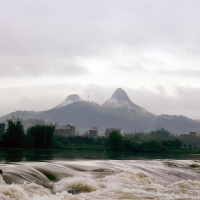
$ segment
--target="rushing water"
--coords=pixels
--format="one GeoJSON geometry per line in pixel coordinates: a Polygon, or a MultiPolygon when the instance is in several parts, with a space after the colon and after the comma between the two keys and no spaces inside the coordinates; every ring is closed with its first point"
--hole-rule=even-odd
{"type": "Polygon", "coordinates": [[[192,155],[172,156],[159,154],[145,154],[119,153],[96,151],[84,151],[78,150],[74,151],[54,150],[32,150],[26,151],[17,149],[15,150],[5,150],[1,149],[0,154],[1,161],[0,168],[4,171],[3,176],[0,175],[0,199],[3,200],[15,199],[20,200],[61,200],[68,199],[72,200],[91,199],[134,199],[139,200],[144,199],[167,200],[174,199],[179,200],[200,199],[200,155],[192,155]]]}

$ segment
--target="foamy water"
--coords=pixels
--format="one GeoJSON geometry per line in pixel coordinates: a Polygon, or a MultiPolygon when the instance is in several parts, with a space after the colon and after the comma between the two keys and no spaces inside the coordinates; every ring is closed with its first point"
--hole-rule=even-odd
{"type": "Polygon", "coordinates": [[[4,164],[0,164],[0,168],[4,171],[3,177],[0,176],[0,199],[3,200],[28,200],[62,200],[67,199],[71,200],[92,199],[134,199],[138,200],[145,199],[165,200],[174,199],[179,200],[200,199],[200,162],[191,160],[154,160],[150,161],[140,160],[118,160],[106,161],[96,160],[94,161],[67,161],[45,162],[35,162],[4,164]]]}

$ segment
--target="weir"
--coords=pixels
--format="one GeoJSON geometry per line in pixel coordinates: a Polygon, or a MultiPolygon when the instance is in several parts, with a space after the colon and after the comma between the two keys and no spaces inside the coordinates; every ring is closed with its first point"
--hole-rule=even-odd
{"type": "Polygon", "coordinates": [[[0,174],[0,199],[51,199],[57,199],[61,200],[74,198],[77,199],[134,199],[162,199],[168,199],[183,198],[196,199],[200,194],[200,162],[192,160],[168,160],[164,159],[162,160],[98,160],[54,161],[32,162],[24,162],[0,164],[0,168],[4,172],[2,176],[0,174]]]}

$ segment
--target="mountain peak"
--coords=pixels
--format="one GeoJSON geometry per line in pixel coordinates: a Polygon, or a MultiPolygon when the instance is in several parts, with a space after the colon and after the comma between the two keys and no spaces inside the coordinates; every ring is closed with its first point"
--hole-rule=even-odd
{"type": "Polygon", "coordinates": [[[101,106],[105,107],[116,108],[125,107],[129,109],[130,110],[136,110],[140,112],[147,112],[146,110],[134,104],[130,99],[127,94],[122,88],[118,88],[113,94],[109,100],[105,101],[105,103],[101,106]]]}
{"type": "Polygon", "coordinates": [[[72,94],[68,96],[65,100],[55,107],[53,108],[61,108],[62,107],[70,104],[78,101],[84,101],[79,97],[80,96],[76,94],[72,94]]]}
{"type": "Polygon", "coordinates": [[[130,101],[130,100],[127,94],[123,89],[119,88],[113,93],[113,96],[112,94],[111,99],[115,99],[121,101],[121,100],[124,101],[130,101]]]}
{"type": "Polygon", "coordinates": [[[81,97],[80,99],[79,95],[76,94],[72,94],[68,96],[66,100],[69,101],[75,102],[81,100],[81,97]]]}

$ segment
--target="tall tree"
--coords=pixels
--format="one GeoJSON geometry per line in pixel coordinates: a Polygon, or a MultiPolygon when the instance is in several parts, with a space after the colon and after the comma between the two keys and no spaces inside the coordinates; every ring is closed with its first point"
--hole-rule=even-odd
{"type": "Polygon", "coordinates": [[[11,119],[13,120],[8,120],[8,125],[6,131],[3,136],[4,146],[7,148],[16,148],[23,147],[24,145],[24,141],[25,135],[24,128],[22,122],[18,119],[11,119]]]}
{"type": "Polygon", "coordinates": [[[111,132],[109,136],[109,142],[112,150],[114,151],[118,151],[123,150],[124,146],[124,141],[123,136],[118,132],[120,131],[115,130],[111,132]]]}
{"type": "Polygon", "coordinates": [[[52,146],[54,130],[55,130],[55,126],[51,124],[50,125],[44,124],[37,124],[37,125],[30,127],[27,131],[27,137],[32,139],[33,140],[32,147],[39,148],[51,148],[52,146]]]}

